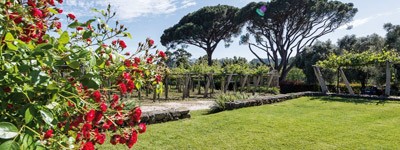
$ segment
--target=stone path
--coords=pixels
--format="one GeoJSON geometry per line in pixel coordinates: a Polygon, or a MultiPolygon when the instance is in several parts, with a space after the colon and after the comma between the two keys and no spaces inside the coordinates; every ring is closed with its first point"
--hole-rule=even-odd
{"type": "Polygon", "coordinates": [[[176,109],[180,108],[184,108],[188,109],[192,111],[195,110],[199,110],[208,109],[212,106],[213,106],[215,102],[211,100],[201,100],[199,101],[184,101],[172,102],[158,103],[154,103],[142,104],[141,107],[142,111],[145,112],[153,111],[158,110],[156,111],[163,110],[176,109]]]}

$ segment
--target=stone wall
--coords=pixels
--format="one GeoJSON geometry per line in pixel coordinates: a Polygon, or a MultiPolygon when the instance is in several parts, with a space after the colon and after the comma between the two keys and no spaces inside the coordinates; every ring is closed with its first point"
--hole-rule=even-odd
{"type": "Polygon", "coordinates": [[[148,124],[162,123],[163,122],[173,121],[181,119],[189,118],[191,117],[190,112],[188,109],[181,108],[179,109],[161,110],[157,110],[153,111],[145,112],[142,113],[141,122],[148,124]]]}

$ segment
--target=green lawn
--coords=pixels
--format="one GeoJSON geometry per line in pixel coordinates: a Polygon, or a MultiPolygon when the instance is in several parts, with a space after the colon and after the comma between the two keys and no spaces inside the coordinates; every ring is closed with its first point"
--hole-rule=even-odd
{"type": "MultiPolygon", "coordinates": [[[[304,97],[297,99],[271,105],[247,108],[231,111],[226,111],[215,114],[208,115],[204,115],[200,112],[192,113],[192,118],[185,120],[152,125],[148,126],[148,131],[139,137],[138,144],[134,145],[134,149],[396,149],[400,148],[400,102],[392,102],[378,103],[378,101],[371,101],[356,99],[349,99],[326,97],[304,97]]],[[[122,145],[115,146],[105,144],[100,149],[125,149],[126,147],[122,145]]]]}

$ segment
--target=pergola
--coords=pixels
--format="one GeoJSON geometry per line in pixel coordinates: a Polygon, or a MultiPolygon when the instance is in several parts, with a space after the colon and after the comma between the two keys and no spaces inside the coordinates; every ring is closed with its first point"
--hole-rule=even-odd
{"type": "Polygon", "coordinates": [[[392,64],[396,64],[400,63],[400,59],[398,53],[394,51],[383,51],[379,53],[368,51],[361,53],[350,53],[346,52],[342,55],[339,56],[334,54],[331,55],[325,60],[317,62],[317,64],[313,66],[314,72],[316,76],[322,92],[325,93],[329,92],[327,86],[320,70],[320,68],[325,68],[338,69],[349,93],[349,94],[354,95],[354,92],[343,71],[342,68],[351,67],[356,67],[372,65],[377,64],[381,64],[386,63],[386,80],[385,95],[388,96],[390,95],[390,85],[391,75],[390,68],[392,64]]]}

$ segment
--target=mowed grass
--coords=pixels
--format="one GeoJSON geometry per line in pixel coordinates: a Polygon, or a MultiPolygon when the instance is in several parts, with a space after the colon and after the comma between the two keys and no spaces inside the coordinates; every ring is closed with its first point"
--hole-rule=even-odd
{"type": "MultiPolygon", "coordinates": [[[[391,101],[383,103],[377,101],[373,101],[358,99],[348,99],[333,97],[303,97],[297,99],[271,105],[267,105],[240,109],[231,111],[226,111],[214,114],[204,115],[203,112],[196,112],[192,113],[192,118],[184,120],[159,124],[149,125],[146,133],[139,136],[138,142],[133,149],[400,149],[400,103],[391,101]]],[[[117,145],[105,144],[99,149],[126,149],[125,145],[117,145]]]]}

